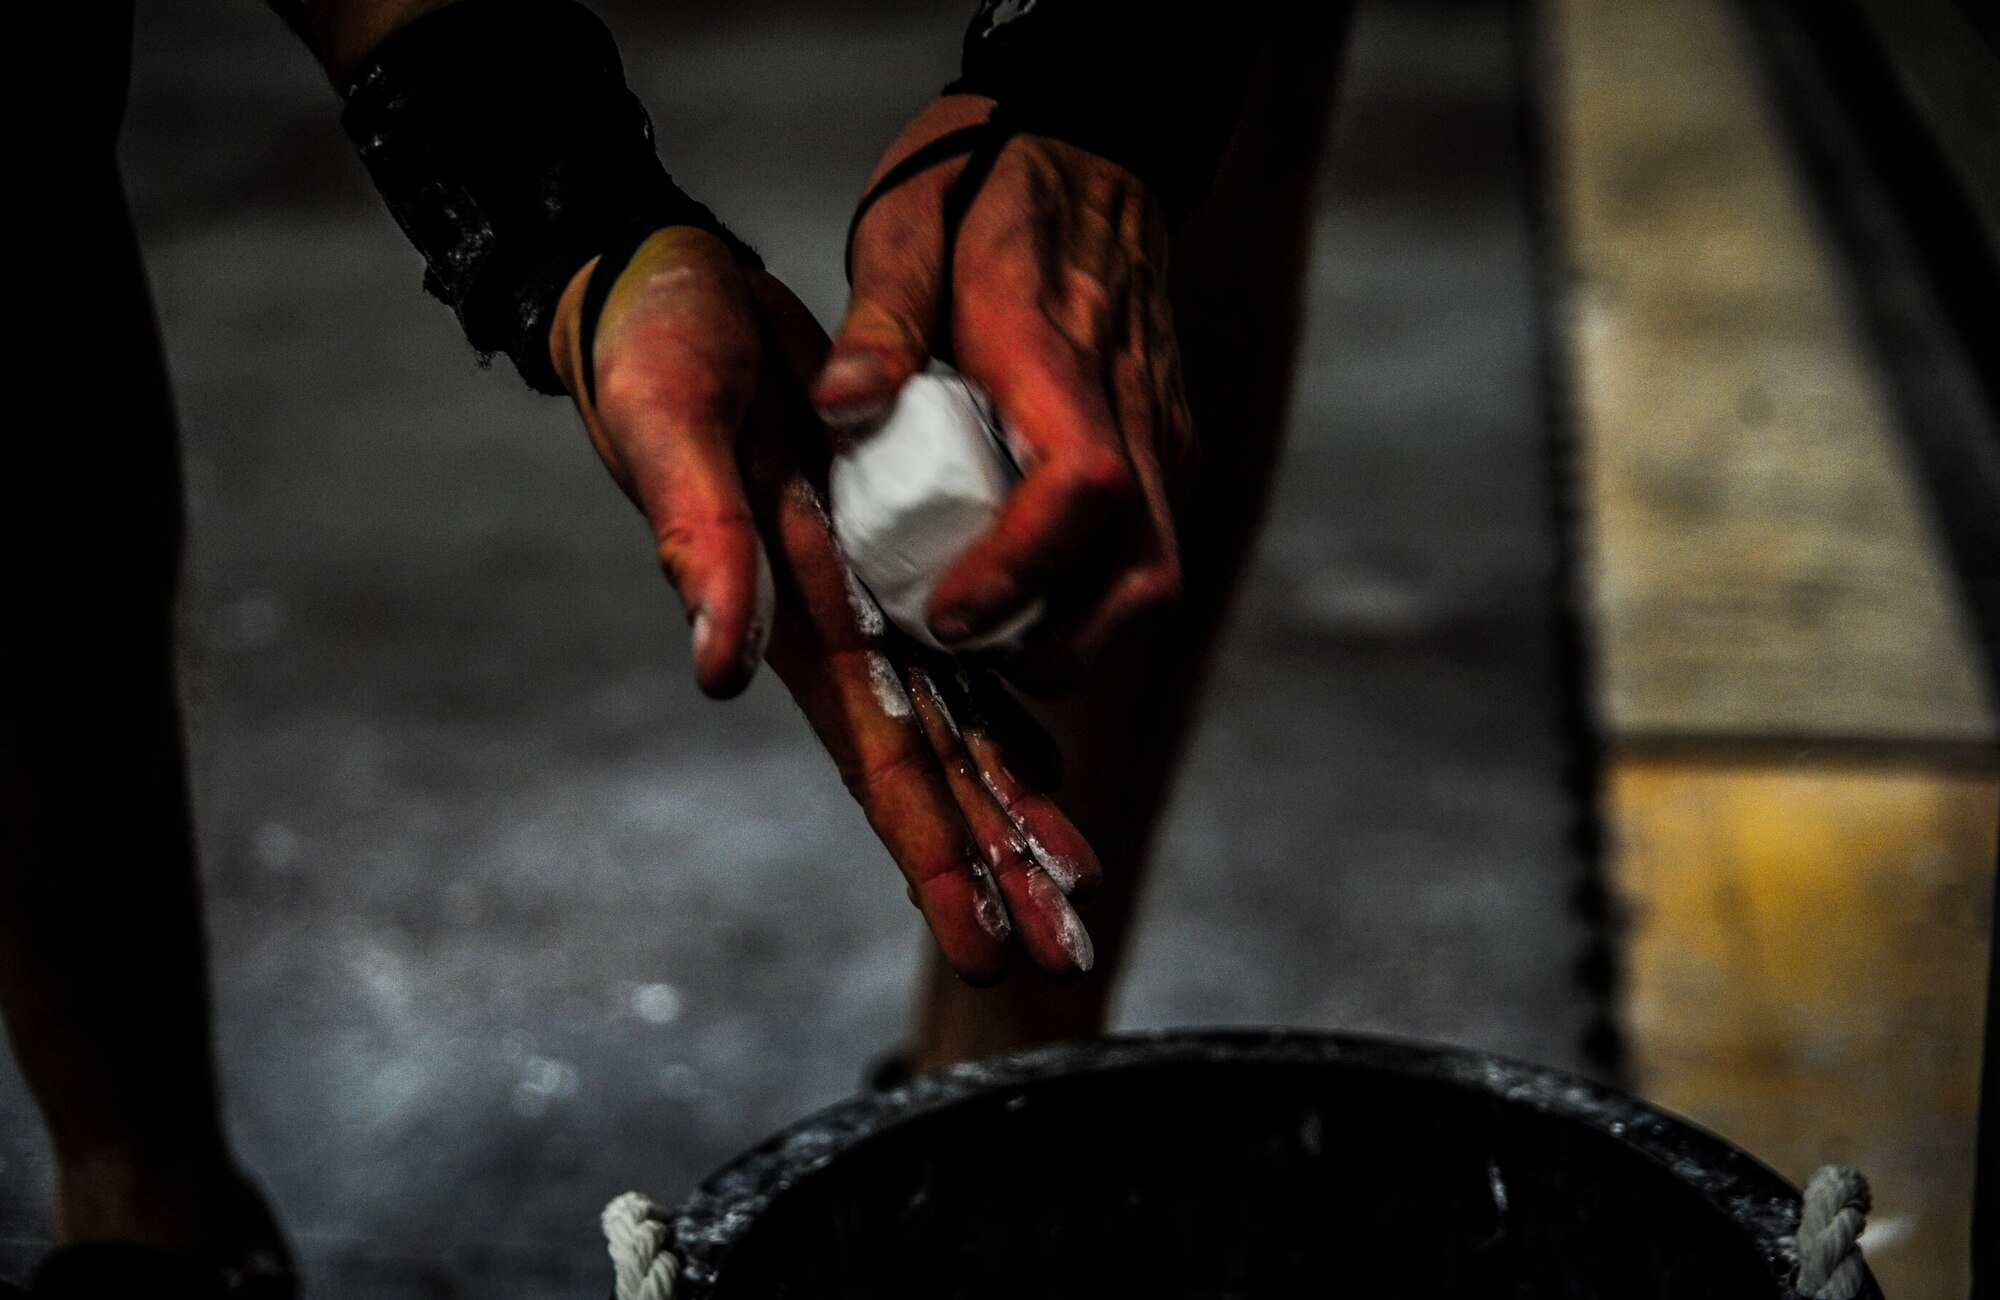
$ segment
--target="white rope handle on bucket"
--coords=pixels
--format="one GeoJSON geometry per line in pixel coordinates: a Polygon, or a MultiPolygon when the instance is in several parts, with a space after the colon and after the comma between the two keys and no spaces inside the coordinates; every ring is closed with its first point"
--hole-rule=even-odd
{"type": "Polygon", "coordinates": [[[1801,1296],[1821,1300],[1852,1300],[1860,1294],[1865,1274],[1862,1251],[1858,1243],[1871,1202],[1867,1180],[1853,1167],[1828,1165],[1813,1173],[1805,1186],[1800,1220],[1795,1240],[1800,1263],[1794,1289],[1801,1296]]]}
{"type": "MultiPolygon", "coordinates": [[[[1816,1300],[1854,1300],[1860,1293],[1865,1272],[1859,1240],[1871,1202],[1867,1180],[1855,1168],[1829,1165],[1817,1170],[1807,1182],[1795,1242],[1800,1263],[1795,1283],[1796,1294],[1816,1300]]],[[[666,1246],[668,1231],[662,1210],[642,1193],[628,1192],[612,1200],[604,1209],[601,1220],[615,1272],[615,1300],[673,1300],[678,1274],[678,1260],[666,1246]]]]}
{"type": "Polygon", "coordinates": [[[673,1300],[679,1270],[677,1258],[666,1248],[668,1229],[662,1209],[641,1193],[630,1191],[613,1199],[603,1210],[601,1221],[615,1272],[615,1300],[673,1300]]]}

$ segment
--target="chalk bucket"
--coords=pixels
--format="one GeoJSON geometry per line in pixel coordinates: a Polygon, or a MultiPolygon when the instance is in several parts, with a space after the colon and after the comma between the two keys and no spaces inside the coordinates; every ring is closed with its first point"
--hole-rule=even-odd
{"type": "MultiPolygon", "coordinates": [[[[799,1123],[722,1169],[671,1215],[672,1239],[682,1264],[677,1300],[1289,1300],[1345,1296],[1371,1300],[1728,1298],[1792,1300],[1799,1192],[1755,1159],[1713,1135],[1613,1091],[1563,1074],[1469,1051],[1336,1033],[1199,1033],[1104,1039],[951,1069],[890,1092],[859,1097],[799,1123]]],[[[1872,1278],[1859,1294],[1880,1300],[1872,1278]]]]}

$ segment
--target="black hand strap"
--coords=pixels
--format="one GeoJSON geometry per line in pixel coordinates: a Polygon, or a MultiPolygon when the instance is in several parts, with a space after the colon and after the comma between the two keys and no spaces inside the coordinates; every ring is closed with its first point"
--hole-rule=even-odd
{"type": "Polygon", "coordinates": [[[955,158],[965,157],[965,165],[946,190],[942,205],[941,280],[936,319],[938,327],[932,330],[932,355],[948,363],[954,362],[950,341],[955,255],[960,227],[1006,145],[1020,130],[997,109],[987,120],[947,132],[915,150],[889,169],[862,197],[847,232],[846,265],[848,279],[852,281],[854,239],[862,220],[879,199],[923,172],[955,158]]]}
{"type": "MultiPolygon", "coordinates": [[[[990,147],[997,159],[998,147],[1004,147],[1005,137],[995,141],[995,128],[990,120],[952,130],[930,141],[907,155],[891,168],[863,195],[851,219],[846,238],[845,264],[847,277],[852,282],[852,259],[854,238],[861,221],[881,198],[923,172],[952,159],[969,155],[990,147]]],[[[956,232],[947,231],[947,240],[951,239],[956,232]]]]}
{"type": "Polygon", "coordinates": [[[612,235],[592,270],[579,310],[579,341],[586,394],[593,408],[597,400],[594,347],[601,317],[612,287],[641,247],[661,227],[649,219],[642,218],[629,223],[612,235]]]}
{"type": "Polygon", "coordinates": [[[945,194],[943,217],[942,278],[936,339],[948,340],[956,246],[961,224],[1009,140],[1020,133],[1047,136],[1096,154],[1139,175],[1176,224],[1205,196],[1234,127],[1274,0],[1234,0],[1228,15],[1197,4],[1167,6],[1148,0],[982,0],[965,37],[961,75],[945,92],[987,95],[998,105],[987,120],[946,133],[909,154],[886,172],[861,199],[848,228],[845,265],[852,281],[854,238],[861,222],[880,198],[923,172],[957,157],[968,160],[945,194]]]}

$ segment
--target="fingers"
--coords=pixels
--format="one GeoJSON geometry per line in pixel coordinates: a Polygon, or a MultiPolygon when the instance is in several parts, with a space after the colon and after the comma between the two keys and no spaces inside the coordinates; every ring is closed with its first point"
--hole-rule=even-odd
{"type": "Polygon", "coordinates": [[[990,796],[1018,828],[1034,860],[1065,893],[1079,899],[1091,897],[1102,885],[1102,869],[1094,849],[1049,797],[1054,781],[1044,781],[1018,760],[1043,744],[1053,751],[1053,743],[1006,689],[985,669],[960,664],[950,674],[935,676],[965,748],[990,796]]]}
{"type": "Polygon", "coordinates": [[[1014,695],[1002,685],[992,670],[967,660],[957,660],[950,673],[937,676],[952,713],[966,735],[982,771],[1004,769],[1010,779],[1044,794],[1059,790],[1063,777],[1062,757],[1055,741],[1014,695]]]}
{"type": "MultiPolygon", "coordinates": [[[[850,790],[901,870],[945,960],[969,983],[987,984],[1005,972],[1014,930],[1004,895],[971,836],[948,777],[922,730],[913,723],[915,711],[905,692],[900,703],[884,704],[877,716],[901,725],[889,728],[869,721],[854,731],[855,751],[850,764],[841,764],[850,790]]],[[[849,705],[858,702],[856,687],[867,690],[871,703],[882,703],[904,689],[894,668],[876,651],[857,672],[854,660],[835,664],[834,683],[849,705]],[[854,678],[865,674],[865,685],[854,678]]]]}
{"type": "Polygon", "coordinates": [[[962,166],[917,166],[954,129],[984,118],[991,105],[947,96],[913,122],[877,167],[876,181],[895,171],[895,185],[862,212],[851,248],[852,301],[812,395],[827,422],[847,428],[883,415],[906,380],[940,350],[987,391],[1015,442],[1025,475],[988,530],[940,577],[926,615],[932,632],[944,645],[984,636],[1040,600],[1046,602],[1038,659],[1073,680],[1107,646],[1178,603],[1180,575],[1161,460],[1174,469],[1192,453],[1164,279],[1167,231],[1158,206],[1129,172],[1063,144],[1017,136],[999,156],[952,243],[944,227],[944,195],[962,166]],[[943,265],[949,246],[958,249],[955,267],[943,265]]]}
{"type": "Polygon", "coordinates": [[[1027,473],[987,533],[971,545],[938,583],[930,608],[930,627],[944,644],[985,633],[1040,597],[1052,597],[1049,614],[1030,642],[1041,649],[1031,657],[1062,668],[1072,681],[1112,643],[1171,613],[1179,601],[1181,577],[1164,474],[1153,452],[1162,416],[1145,339],[1125,343],[1111,368],[1120,374],[1109,395],[1080,355],[1064,355],[1066,344],[1016,349],[1008,364],[991,375],[996,407],[1031,455],[1027,473]]]}
{"type": "Polygon", "coordinates": [[[1110,647],[1164,621],[1180,603],[1181,573],[1164,456],[1183,463],[1192,453],[1192,426],[1186,412],[1169,307],[1156,274],[1144,263],[1133,266],[1126,287],[1113,293],[1082,272],[1061,278],[1066,297],[1034,312],[961,302],[958,317],[985,321],[982,338],[1005,340],[1004,348],[968,337],[961,348],[967,371],[987,383],[1011,435],[1021,444],[1027,475],[988,533],[963,555],[934,591],[931,626],[941,641],[980,634],[1041,598],[1047,611],[1007,669],[1009,676],[1038,692],[1056,693],[1075,685],[1110,647]]]}
{"type": "Polygon", "coordinates": [[[656,482],[641,482],[643,507],[654,529],[658,562],[684,603],[691,626],[693,669],[698,688],[715,699],[731,698],[746,688],[763,656],[771,628],[775,595],[774,578],[750,516],[732,460],[695,464],[710,458],[691,456],[656,482]]]}
{"type": "MultiPolygon", "coordinates": [[[[945,191],[964,165],[953,159],[922,170],[893,186],[873,203],[854,230],[849,255],[852,298],[826,366],[813,387],[812,398],[823,419],[840,430],[864,423],[883,415],[905,381],[925,365],[931,354],[945,281],[943,211],[945,191]]],[[[993,101],[977,95],[947,95],[911,122],[881,159],[869,183],[872,188],[901,162],[942,136],[987,118],[993,101]]]]}
{"type": "Polygon", "coordinates": [[[864,424],[885,414],[903,384],[928,362],[942,279],[942,235],[922,177],[885,197],[869,211],[854,234],[852,297],[827,361],[812,390],[813,403],[827,423],[842,429],[864,424]]]}
{"type": "Polygon", "coordinates": [[[930,669],[912,661],[904,671],[906,693],[968,827],[984,854],[1012,920],[1013,937],[1041,970],[1058,979],[1076,978],[1093,967],[1095,954],[1087,932],[1068,901],[1061,883],[1043,864],[1029,838],[994,795],[967,750],[963,736],[930,669]]]}
{"type": "MultiPolygon", "coordinates": [[[[1094,960],[1088,935],[1064,896],[1067,888],[1088,888],[1102,874],[1088,845],[1041,791],[1016,771],[1045,774],[1054,747],[1006,692],[982,675],[992,694],[974,691],[973,676],[951,686],[952,705],[929,674],[899,668],[894,657],[914,648],[885,633],[878,609],[846,572],[810,470],[825,454],[801,395],[779,375],[767,375],[752,412],[743,455],[763,529],[773,545],[780,596],[777,630],[768,655],[902,873],[947,962],[971,983],[987,983],[1003,972],[1015,943],[1058,979],[1080,975],[1094,960]],[[953,720],[954,710],[968,721],[962,737],[953,720]]],[[[808,368],[822,345],[815,326],[782,286],[754,281],[779,348],[796,371],[808,368]]]]}
{"type": "Polygon", "coordinates": [[[695,679],[705,693],[720,698],[740,693],[754,674],[771,627],[774,591],[769,565],[757,534],[736,462],[736,443],[754,393],[761,358],[757,319],[742,273],[719,240],[702,232],[674,228],[657,233],[635,255],[606,300],[596,341],[597,403],[585,414],[601,452],[649,520],[662,569],[681,597],[691,623],[695,679]]]}
{"type": "Polygon", "coordinates": [[[1085,662],[1096,659],[1114,642],[1160,625],[1179,608],[1182,594],[1182,573],[1168,481],[1173,462],[1183,461],[1191,449],[1192,427],[1179,394],[1178,360],[1170,323],[1164,334],[1147,330],[1141,318],[1147,304],[1133,302],[1131,332],[1115,366],[1114,390],[1121,429],[1133,463],[1139,498],[1139,516],[1129,535],[1130,559],[1095,612],[1077,629],[1075,654],[1085,662]]]}
{"type": "Polygon", "coordinates": [[[1011,952],[1008,910],[910,702],[899,673],[883,649],[878,613],[850,580],[832,537],[821,496],[800,468],[801,460],[825,449],[802,393],[778,379],[761,389],[743,448],[761,524],[772,545],[779,599],[776,630],[766,655],[840,772],[843,780],[899,869],[946,962],[971,984],[989,983],[1004,973],[1011,952]]]}
{"type": "Polygon", "coordinates": [[[1004,900],[985,861],[969,833],[958,802],[922,729],[897,671],[878,648],[855,649],[826,655],[782,637],[772,645],[771,661],[837,765],[848,788],[903,875],[947,963],[970,983],[983,984],[998,978],[1007,965],[1012,928],[1004,900]]]}
{"type": "Polygon", "coordinates": [[[945,961],[971,984],[997,980],[1007,966],[1011,929],[1004,900],[966,825],[957,799],[918,720],[899,673],[870,634],[866,612],[851,603],[844,574],[810,488],[796,482],[782,499],[775,524],[781,540],[779,628],[767,656],[836,765],[850,791],[905,878],[945,961]]]}
{"type": "Polygon", "coordinates": [[[1011,672],[1025,685],[1045,694],[1072,688],[1087,669],[1119,642],[1160,633],[1178,608],[1182,592],[1182,574],[1166,469],[1152,451],[1155,436],[1171,438],[1177,415],[1153,348],[1142,345],[1127,348],[1119,357],[1114,388],[1122,428],[1131,447],[1138,501],[1130,504],[1116,537],[1108,540],[1110,563],[1101,566],[1101,584],[1088,587],[1085,598],[1054,602],[1051,615],[1031,633],[1011,672]]]}

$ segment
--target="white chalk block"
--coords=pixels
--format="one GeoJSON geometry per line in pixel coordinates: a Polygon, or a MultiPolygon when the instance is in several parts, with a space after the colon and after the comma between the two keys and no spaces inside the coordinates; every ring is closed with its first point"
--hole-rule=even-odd
{"type": "Polygon", "coordinates": [[[936,583],[969,544],[986,531],[1019,478],[986,396],[950,368],[938,363],[906,383],[888,417],[833,460],[829,483],[834,530],[850,566],[892,623],[911,637],[934,648],[961,651],[1012,644],[1042,613],[1039,601],[1007,623],[982,636],[945,648],[925,627],[925,609],[936,583]]]}

